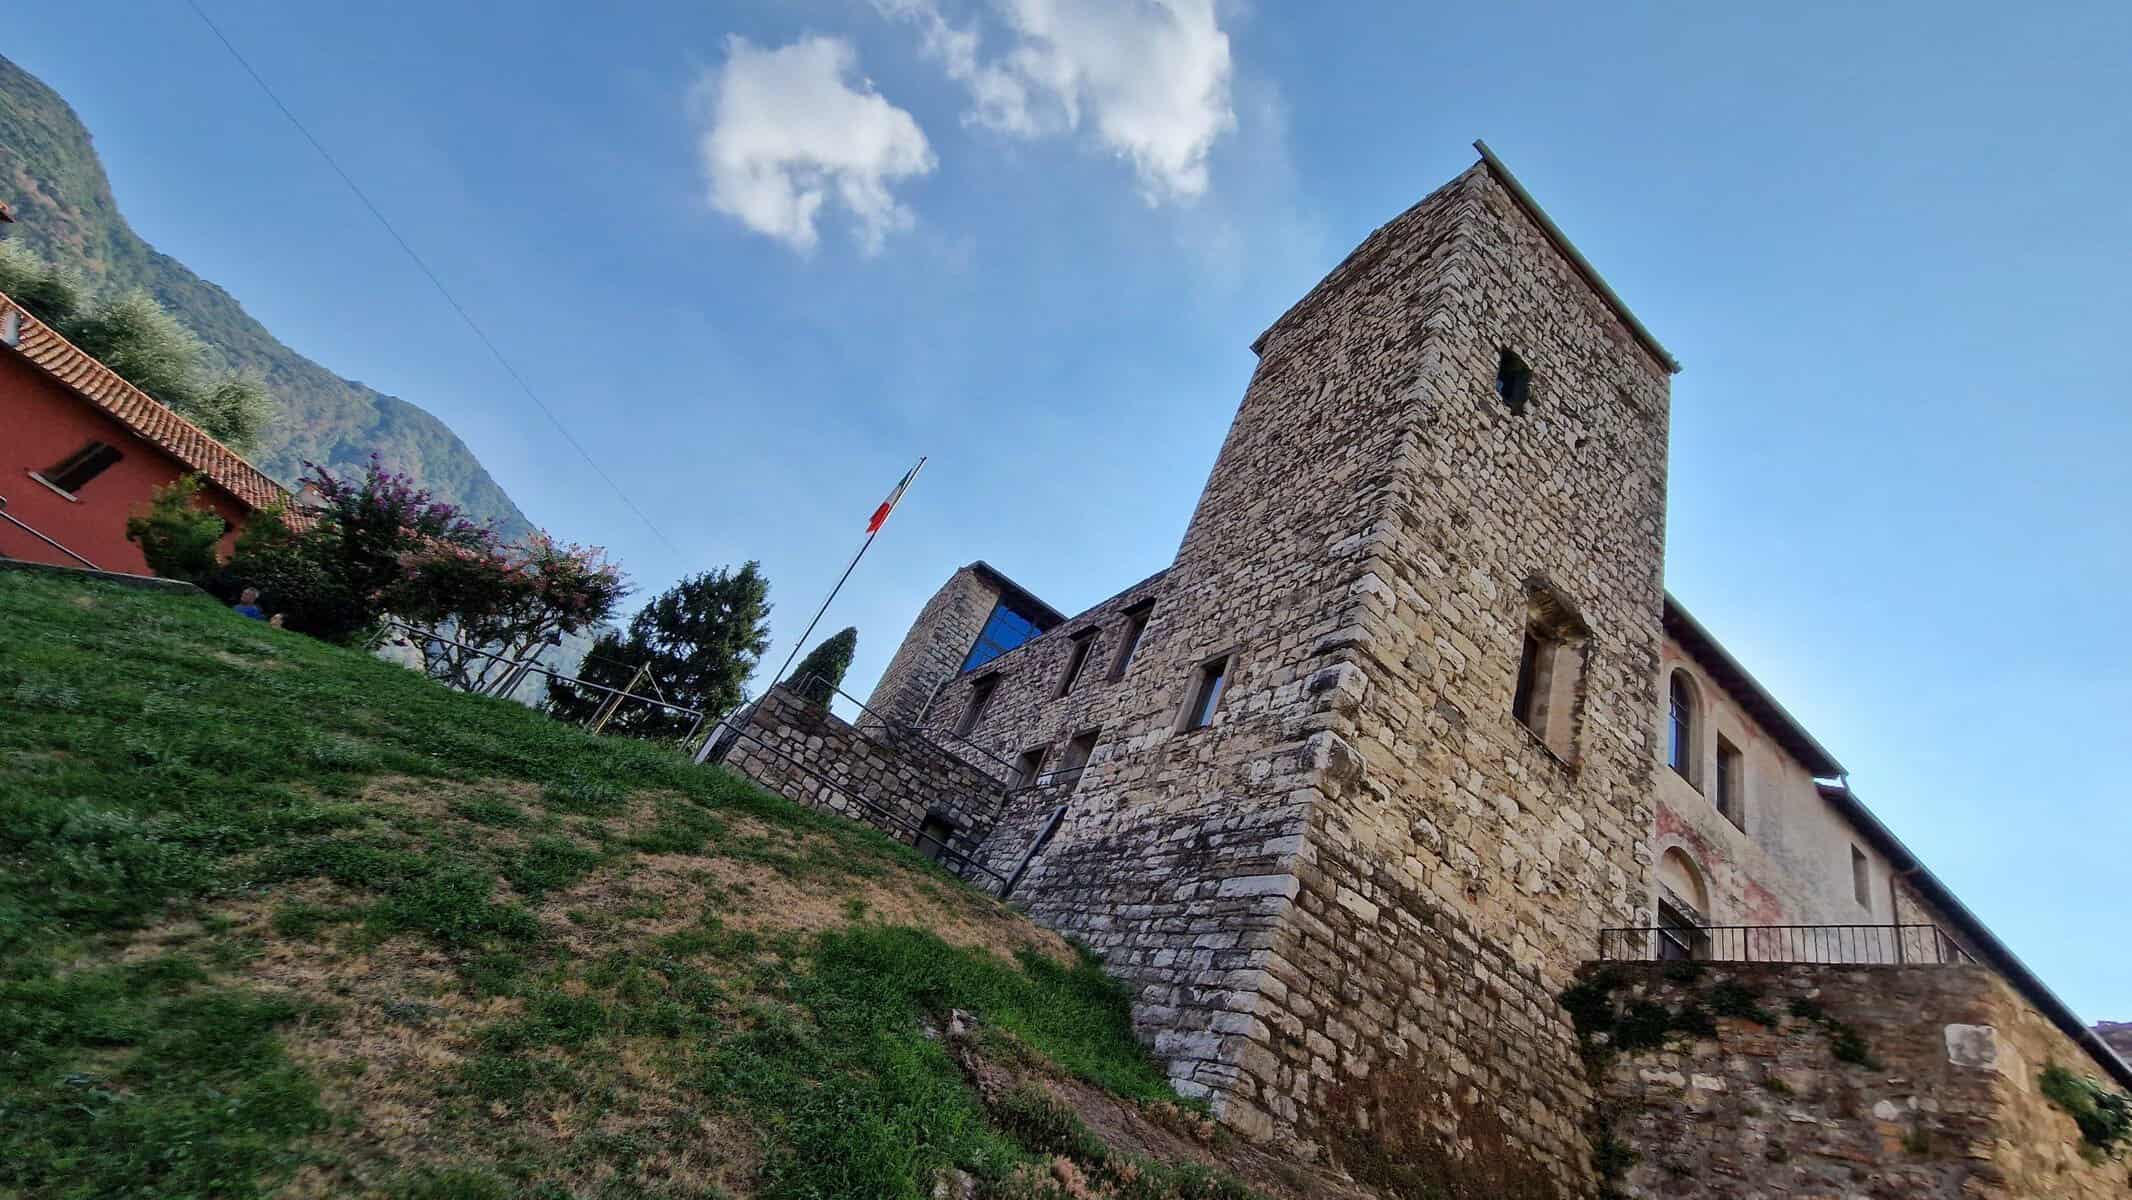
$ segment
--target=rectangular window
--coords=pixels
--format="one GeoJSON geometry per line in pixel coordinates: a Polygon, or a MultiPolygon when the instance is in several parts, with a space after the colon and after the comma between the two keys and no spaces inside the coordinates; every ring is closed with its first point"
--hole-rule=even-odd
{"type": "Polygon", "coordinates": [[[1182,728],[1187,731],[1203,728],[1211,725],[1225,687],[1229,659],[1225,656],[1202,665],[1198,670],[1182,728]]]}
{"type": "Polygon", "coordinates": [[[1514,415],[1522,415],[1526,408],[1530,392],[1531,370],[1510,350],[1506,348],[1501,351],[1495,385],[1498,396],[1514,415]]]}
{"type": "Polygon", "coordinates": [[[978,725],[991,698],[999,683],[999,675],[993,674],[975,680],[972,685],[969,703],[956,729],[956,736],[966,736],[978,725]]]}
{"type": "Polygon", "coordinates": [[[1869,910],[1872,908],[1871,899],[1871,872],[1868,858],[1861,849],[1854,844],[1851,848],[1851,866],[1855,897],[1858,903],[1869,910]]]}
{"type": "Polygon", "coordinates": [[[1695,920],[1673,905],[1661,900],[1658,905],[1657,951],[1659,959],[1666,961],[1691,960],[1706,957],[1708,950],[1708,937],[1695,920]]]}
{"type": "Polygon", "coordinates": [[[1122,679],[1131,662],[1147,626],[1152,610],[1152,601],[1135,606],[1125,613],[1126,624],[1121,640],[1120,649],[1109,674],[1110,681],[1122,679]]]}
{"type": "Polygon", "coordinates": [[[1720,734],[1717,740],[1715,784],[1715,797],[1718,810],[1737,827],[1744,829],[1744,806],[1743,802],[1744,770],[1741,751],[1720,734]]]}
{"type": "Polygon", "coordinates": [[[1077,784],[1080,776],[1091,756],[1099,734],[1099,730],[1088,730],[1074,737],[1068,744],[1062,758],[1060,768],[1054,773],[1053,782],[1071,786],[1077,784]]]}
{"type": "Polygon", "coordinates": [[[1031,786],[1037,782],[1047,751],[1046,747],[1039,746],[1025,751],[1017,760],[1012,786],[1018,788],[1031,786]]]}
{"type": "Polygon", "coordinates": [[[1055,696],[1062,697],[1070,692],[1086,665],[1097,631],[1090,629],[1072,634],[1068,663],[1055,696]]]}
{"type": "Polygon", "coordinates": [[[116,449],[99,441],[92,441],[82,449],[60,463],[40,473],[40,478],[55,488],[71,494],[76,492],[124,456],[116,449]]]}
{"type": "Polygon", "coordinates": [[[983,665],[1036,637],[1047,629],[1044,619],[1012,597],[1002,597],[997,603],[960,669],[967,672],[983,665]]]}

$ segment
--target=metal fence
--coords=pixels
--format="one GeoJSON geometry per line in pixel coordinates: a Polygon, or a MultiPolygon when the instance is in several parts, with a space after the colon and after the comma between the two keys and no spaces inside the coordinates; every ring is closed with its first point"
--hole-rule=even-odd
{"type": "Polygon", "coordinates": [[[490,660],[469,690],[475,693],[509,699],[531,675],[540,675],[551,683],[559,682],[601,693],[612,703],[603,704],[593,723],[601,725],[600,715],[611,716],[616,705],[626,702],[638,702],[660,708],[691,720],[689,731],[680,740],[683,745],[690,744],[702,728],[707,715],[699,710],[667,701],[663,697],[647,695],[596,683],[544,667],[531,657],[514,659],[464,642],[437,631],[423,628],[389,617],[382,624],[419,641],[448,645],[490,660]]]}
{"type": "Polygon", "coordinates": [[[1971,963],[1975,961],[1960,944],[1933,924],[1887,925],[1660,926],[1603,930],[1600,937],[1600,959],[1612,961],[1694,960],[1788,964],[1942,965],[1971,963]]]}

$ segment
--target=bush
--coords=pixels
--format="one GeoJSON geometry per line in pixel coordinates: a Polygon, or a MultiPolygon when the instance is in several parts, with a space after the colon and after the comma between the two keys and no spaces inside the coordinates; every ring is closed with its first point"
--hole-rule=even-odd
{"type": "Polygon", "coordinates": [[[217,546],[227,530],[226,520],[196,501],[203,482],[197,473],[183,476],[155,492],[147,511],[127,518],[126,538],[140,545],[150,571],[160,577],[198,583],[209,579],[220,566],[217,546]]]}

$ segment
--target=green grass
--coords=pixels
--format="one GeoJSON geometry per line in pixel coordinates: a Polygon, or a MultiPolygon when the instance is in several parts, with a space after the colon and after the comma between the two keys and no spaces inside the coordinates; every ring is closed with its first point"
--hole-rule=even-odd
{"type": "MultiPolygon", "coordinates": [[[[1134,1098],[1171,1099],[1159,1070],[1132,1039],[1124,996],[1091,961],[1009,960],[866,919],[858,887],[896,885],[993,922],[1014,919],[889,840],[847,821],[803,809],[651,744],[589,737],[514,704],[454,694],[407,670],[238,618],[209,602],[0,570],[0,1091],[0,1197],[268,1195],[306,1166],[340,1191],[403,1196],[719,1195],[703,1175],[642,1173],[713,1126],[761,1140],[733,1187],[769,1197],[920,1197],[951,1166],[1004,1189],[1041,1155],[1026,1112],[989,1112],[926,1025],[959,1008],[1059,1072],[1134,1098]],[[818,935],[762,934],[731,925],[749,906],[749,885],[704,883],[695,920],[659,895],[626,891],[648,855],[699,856],[837,897],[850,924],[818,935]],[[461,1029],[466,1053],[430,1068],[292,1052],[381,1014],[414,1030],[461,1029]],[[354,1080],[391,1083],[425,1100],[426,1137],[387,1141],[336,1097],[354,1080]],[[320,991],[286,984],[292,964],[365,963],[320,991]],[[625,890],[609,908],[577,910],[559,896],[597,877],[625,890]],[[659,918],[658,936],[626,932],[659,918]]],[[[1242,1194],[1154,1163],[1143,1175],[1170,1196],[1242,1194]]]]}

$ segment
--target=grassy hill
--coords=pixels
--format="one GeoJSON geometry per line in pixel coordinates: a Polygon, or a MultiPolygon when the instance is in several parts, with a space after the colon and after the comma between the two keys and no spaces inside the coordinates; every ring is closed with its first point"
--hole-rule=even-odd
{"type": "Polygon", "coordinates": [[[1022,1197],[1216,1198],[1359,1194],[1230,1144],[1174,1096],[1131,1036],[1124,997],[1093,963],[1016,914],[864,827],[793,805],[652,745],[586,736],[515,704],[453,693],[406,669],[239,618],[200,596],[141,593],[54,575],[0,570],[0,1147],[0,1197],[372,1196],[438,1200],[511,1196],[1022,1197]]]}
{"type": "Polygon", "coordinates": [[[144,288],[183,320],[229,366],[258,371],[283,409],[253,460],[284,482],[297,477],[305,460],[344,470],[358,467],[372,452],[478,518],[493,519],[512,540],[531,529],[524,516],[459,438],[442,421],[413,404],[336,375],[278,341],[229,294],[139,238],[121,214],[87,129],[60,95],[4,57],[0,57],[0,198],[16,206],[18,221],[8,234],[53,261],[78,268],[99,291],[144,288]]]}

